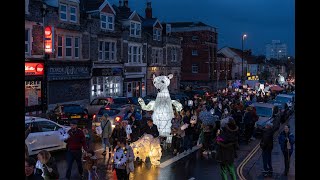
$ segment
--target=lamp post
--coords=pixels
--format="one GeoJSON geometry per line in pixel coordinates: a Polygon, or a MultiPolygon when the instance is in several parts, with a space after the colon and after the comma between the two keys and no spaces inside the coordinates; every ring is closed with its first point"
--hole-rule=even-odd
{"type": "Polygon", "coordinates": [[[242,37],[242,79],[244,79],[244,68],[243,66],[244,62],[244,58],[243,60],[244,56],[244,40],[247,36],[245,33],[242,37]]]}

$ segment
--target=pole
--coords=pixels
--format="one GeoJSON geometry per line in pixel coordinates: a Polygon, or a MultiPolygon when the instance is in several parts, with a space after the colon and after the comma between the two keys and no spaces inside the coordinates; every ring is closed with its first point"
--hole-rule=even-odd
{"type": "Polygon", "coordinates": [[[242,74],[241,76],[242,78],[241,77],[242,81],[244,78],[243,72],[244,74],[243,70],[244,71],[243,63],[244,64],[243,56],[244,56],[243,44],[244,42],[243,43],[244,39],[244,36],[242,36],[242,74]]]}

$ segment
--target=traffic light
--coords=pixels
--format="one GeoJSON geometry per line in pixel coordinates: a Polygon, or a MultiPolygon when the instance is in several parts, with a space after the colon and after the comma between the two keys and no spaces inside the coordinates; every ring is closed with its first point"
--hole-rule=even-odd
{"type": "Polygon", "coordinates": [[[45,33],[44,31],[45,37],[45,53],[52,53],[53,45],[53,27],[49,26],[45,27],[45,33]]]}

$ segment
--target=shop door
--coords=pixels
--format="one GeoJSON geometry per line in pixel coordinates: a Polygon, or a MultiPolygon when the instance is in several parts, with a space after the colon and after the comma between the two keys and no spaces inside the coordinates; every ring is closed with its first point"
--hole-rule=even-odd
{"type": "Polygon", "coordinates": [[[132,86],[133,88],[133,83],[131,82],[127,82],[127,92],[126,96],[129,97],[133,97],[132,86]]]}

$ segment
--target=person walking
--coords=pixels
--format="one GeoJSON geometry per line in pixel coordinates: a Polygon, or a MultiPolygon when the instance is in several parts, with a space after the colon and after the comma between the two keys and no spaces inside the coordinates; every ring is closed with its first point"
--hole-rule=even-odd
{"type": "Polygon", "coordinates": [[[112,128],[110,120],[108,119],[109,115],[106,113],[105,112],[101,118],[101,124],[100,124],[102,131],[101,136],[103,148],[104,150],[102,154],[104,157],[106,154],[106,149],[108,146],[109,152],[109,157],[111,157],[111,146],[109,141],[111,137],[112,132],[112,128]]]}
{"type": "Polygon", "coordinates": [[[285,167],[284,176],[287,176],[289,171],[290,165],[290,158],[293,152],[293,146],[295,142],[295,138],[293,134],[293,133],[290,132],[290,128],[289,125],[285,125],[284,128],[284,129],[280,134],[278,138],[279,143],[284,157],[284,161],[285,167]]]}
{"type": "Polygon", "coordinates": [[[74,161],[77,161],[78,171],[81,177],[83,177],[83,173],[82,160],[81,161],[82,155],[82,147],[85,151],[86,153],[87,149],[85,136],[82,130],[77,127],[77,122],[76,120],[72,120],[70,124],[71,128],[68,132],[69,137],[64,141],[68,144],[66,144],[66,148],[67,150],[66,154],[67,166],[66,178],[70,180],[72,167],[74,161]]]}
{"type": "Polygon", "coordinates": [[[263,134],[260,144],[261,149],[262,149],[263,164],[264,172],[263,170],[263,175],[266,177],[272,177],[273,172],[272,163],[272,159],[271,159],[273,147],[273,138],[274,132],[273,125],[271,122],[267,122],[263,134]]]}
{"type": "Polygon", "coordinates": [[[255,122],[253,118],[253,112],[252,114],[253,108],[249,106],[249,107],[246,108],[246,112],[245,112],[243,120],[244,124],[244,128],[245,138],[246,142],[249,143],[251,138],[253,134],[254,126],[255,122]]]}
{"type": "Polygon", "coordinates": [[[181,128],[182,122],[181,117],[178,112],[174,112],[175,117],[172,120],[171,132],[172,136],[172,145],[173,155],[177,155],[177,153],[180,153],[181,147],[182,138],[181,137],[181,132],[182,134],[181,128]]]}
{"type": "Polygon", "coordinates": [[[36,173],[36,160],[30,157],[26,157],[28,158],[25,158],[25,180],[44,180],[44,179],[41,175],[41,174],[36,173]]]}
{"type": "Polygon", "coordinates": [[[59,174],[57,165],[55,160],[48,151],[44,150],[42,150],[38,153],[37,157],[39,162],[40,168],[38,169],[41,169],[43,173],[42,174],[42,178],[43,176],[44,180],[55,180],[59,179],[59,174]]]}
{"type": "Polygon", "coordinates": [[[220,166],[220,174],[222,179],[224,180],[228,180],[228,172],[230,175],[232,180],[236,180],[236,174],[234,164],[234,160],[236,157],[236,146],[238,142],[238,135],[239,129],[235,121],[231,117],[229,121],[224,127],[221,127],[220,133],[218,130],[218,136],[217,134],[216,142],[218,146],[217,148],[217,152],[215,157],[218,162],[219,162],[220,166]]]}
{"type": "Polygon", "coordinates": [[[130,135],[131,142],[134,142],[138,140],[140,136],[140,121],[136,119],[136,118],[133,113],[129,118],[129,124],[131,125],[132,133],[130,135]]]}
{"type": "Polygon", "coordinates": [[[126,138],[126,132],[122,125],[121,125],[118,123],[116,123],[111,136],[113,147],[112,145],[113,149],[114,151],[114,149],[117,145],[117,142],[122,138],[126,138]]]}
{"type": "Polygon", "coordinates": [[[192,149],[192,145],[194,130],[194,125],[192,126],[191,122],[190,124],[191,114],[189,109],[187,110],[186,111],[186,116],[183,117],[183,121],[184,125],[187,125],[187,128],[183,130],[185,131],[185,136],[183,138],[183,143],[184,151],[187,152],[185,151],[190,150],[192,149]]]}
{"type": "Polygon", "coordinates": [[[128,145],[125,138],[121,138],[119,141],[119,146],[116,147],[116,151],[114,155],[114,167],[116,171],[116,175],[118,180],[129,180],[130,171],[131,172],[135,171],[134,170],[134,155],[132,147],[128,145]]]}

